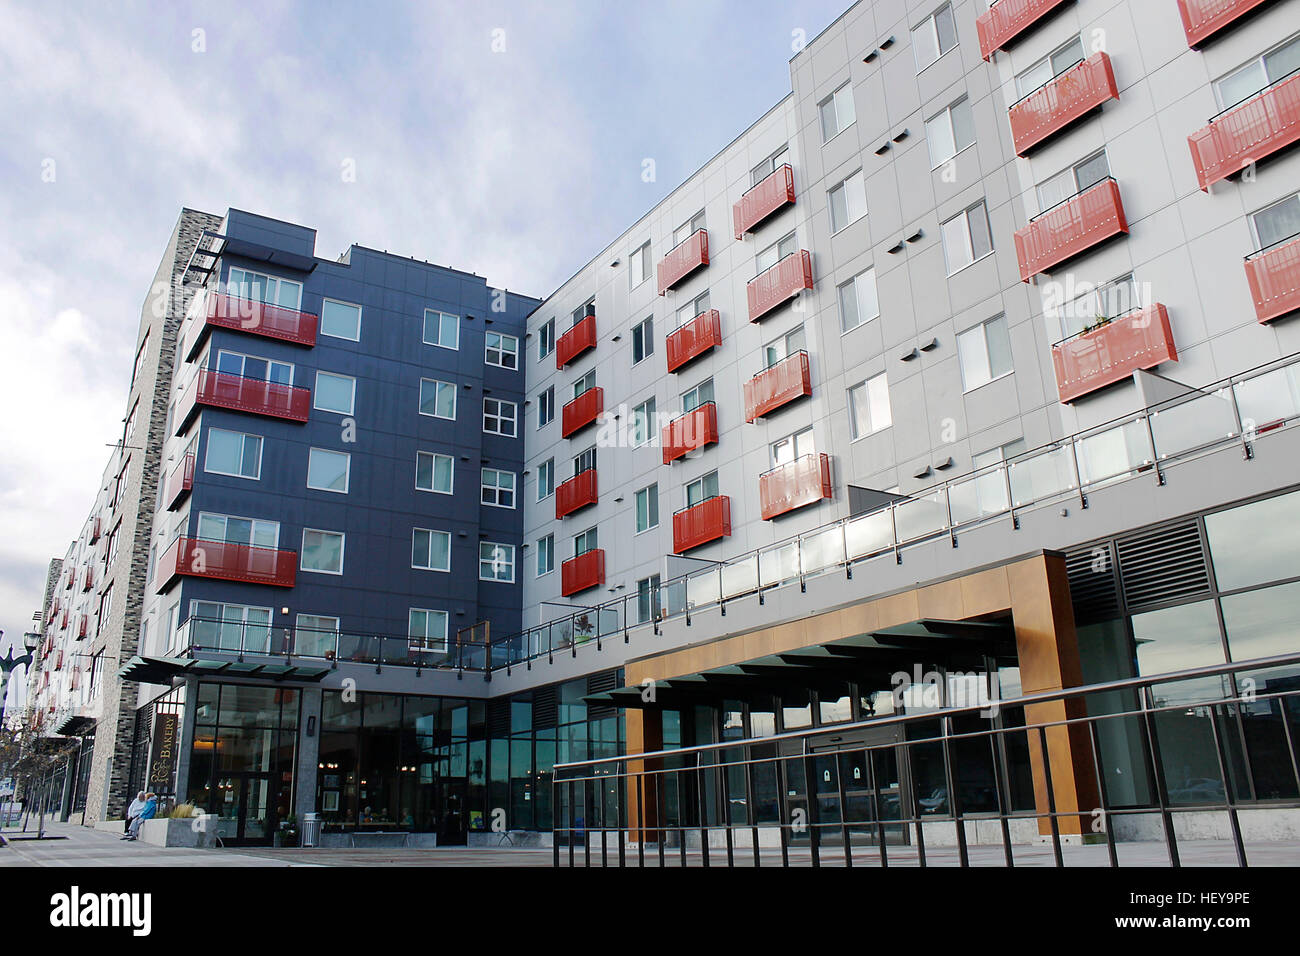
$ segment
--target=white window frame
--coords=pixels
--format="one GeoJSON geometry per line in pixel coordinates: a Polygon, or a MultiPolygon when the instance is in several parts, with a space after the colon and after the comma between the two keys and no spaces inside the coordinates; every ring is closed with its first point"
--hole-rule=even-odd
{"type": "Polygon", "coordinates": [[[555,459],[551,458],[538,464],[537,473],[537,502],[542,501],[554,495],[556,485],[555,459]],[[548,477],[548,482],[543,483],[543,473],[548,477]]]}
{"type": "Polygon", "coordinates": [[[628,253],[629,267],[629,289],[635,289],[648,280],[653,272],[651,261],[651,241],[647,238],[644,242],[628,253]]]}
{"type": "Polygon", "coordinates": [[[856,105],[853,98],[852,81],[847,80],[829,95],[818,102],[818,117],[823,146],[856,124],[856,105]],[[837,127],[833,133],[827,135],[825,116],[825,110],[827,106],[833,107],[837,127]],[[841,113],[844,103],[848,103],[848,121],[844,123],[841,113]]]}
{"type": "Polygon", "coordinates": [[[515,510],[518,503],[518,481],[515,473],[501,469],[488,468],[484,467],[481,471],[480,486],[480,505],[488,507],[495,507],[507,510],[515,510]],[[495,475],[508,475],[512,478],[509,490],[511,494],[511,504],[505,505],[499,503],[500,495],[503,488],[499,481],[489,486],[486,481],[489,471],[495,475]],[[493,502],[483,501],[483,493],[490,489],[498,500],[493,502]]]}
{"type": "Polygon", "coordinates": [[[555,385],[551,385],[538,393],[538,405],[537,428],[541,429],[554,420],[555,416],[555,385]]]}
{"type": "Polygon", "coordinates": [[[263,454],[265,447],[265,440],[264,436],[213,427],[209,427],[204,454],[204,472],[249,480],[260,480],[260,474],[263,454]],[[257,464],[256,475],[247,475],[237,472],[224,471],[210,467],[211,445],[213,432],[240,436],[240,466],[243,467],[247,438],[254,438],[258,440],[257,464]]]}
{"type": "Polygon", "coordinates": [[[1011,350],[1009,322],[1005,314],[999,314],[962,330],[957,336],[958,358],[958,366],[963,388],[963,395],[1008,376],[1014,373],[1014,360],[1011,350]],[[961,342],[977,330],[979,330],[985,366],[988,370],[989,378],[974,384],[969,383],[966,378],[965,364],[962,360],[961,342]],[[988,344],[988,325],[1001,321],[1006,328],[1009,368],[995,375],[992,370],[991,357],[988,344]]]}
{"type": "Polygon", "coordinates": [[[949,52],[960,47],[960,38],[957,32],[955,14],[950,3],[943,3],[936,8],[909,31],[914,53],[914,61],[918,75],[938,61],[949,52]],[[946,8],[953,21],[953,43],[947,50],[943,49],[936,19],[946,8]],[[917,32],[928,27],[928,39],[932,41],[937,56],[922,63],[919,45],[917,43],[917,32]]]}
{"type": "Polygon", "coordinates": [[[892,403],[889,395],[887,372],[880,372],[850,387],[847,391],[847,398],[851,438],[854,441],[867,437],[892,426],[892,403]],[[859,390],[866,402],[865,413],[867,420],[868,429],[859,433],[858,424],[858,417],[855,413],[855,395],[859,390]],[[877,421],[875,400],[881,397],[883,390],[883,420],[877,421]]]}
{"type": "Polygon", "coordinates": [[[945,165],[966,150],[975,145],[973,106],[968,95],[963,95],[925,121],[927,143],[933,171],[945,165]],[[954,121],[953,111],[962,105],[970,115],[971,141],[961,146],[957,140],[957,126],[954,121]],[[936,156],[935,151],[936,140],[932,132],[933,124],[940,121],[945,122],[947,135],[952,145],[950,153],[941,157],[936,156]]]}
{"type": "Polygon", "coordinates": [[[879,299],[879,291],[873,264],[836,287],[837,295],[837,304],[840,314],[841,335],[862,327],[880,316],[879,299]],[[864,317],[861,299],[859,295],[859,282],[869,275],[875,306],[874,311],[864,317]],[[845,289],[851,289],[854,303],[854,310],[857,321],[851,326],[847,324],[844,303],[845,289]]]}
{"type": "Polygon", "coordinates": [[[263,273],[237,266],[232,266],[228,272],[224,284],[225,294],[245,301],[258,302],[301,312],[303,284],[295,280],[285,279],[267,273],[263,273]],[[241,287],[231,287],[231,276],[237,273],[246,276],[256,277],[264,280],[264,288],[270,290],[273,286],[278,290],[281,285],[296,288],[296,304],[291,306],[281,305],[277,300],[279,295],[265,299],[248,299],[243,296],[241,287]]]}
{"type": "Polygon", "coordinates": [[[455,480],[455,457],[438,453],[417,450],[416,455],[415,486],[416,490],[429,493],[449,495],[454,494],[455,480]],[[451,486],[445,491],[437,489],[436,484],[437,465],[438,459],[445,459],[451,463],[451,486]],[[419,467],[421,454],[432,458],[432,467],[430,471],[431,479],[431,485],[427,488],[419,486],[419,467]]]}
{"type": "Polygon", "coordinates": [[[459,340],[460,316],[436,309],[425,308],[422,329],[422,340],[424,344],[455,351],[459,351],[459,340]],[[443,333],[441,321],[445,318],[450,318],[454,320],[455,340],[454,344],[447,344],[441,341],[443,333]],[[437,316],[437,340],[431,341],[428,334],[430,316],[437,316]]]}
{"type": "Polygon", "coordinates": [[[424,608],[408,608],[408,648],[415,650],[428,651],[438,653],[447,653],[449,649],[450,623],[449,613],[445,610],[424,608]],[[416,612],[425,615],[425,625],[424,634],[418,637],[414,634],[413,619],[416,612]],[[442,638],[431,639],[428,627],[430,619],[442,620],[442,638]]]}
{"type": "Polygon", "coordinates": [[[348,341],[359,342],[361,334],[362,316],[363,307],[359,304],[347,302],[343,300],[326,297],[323,297],[322,301],[319,330],[322,335],[348,341]],[[355,336],[340,335],[326,330],[325,323],[326,304],[338,305],[356,310],[356,332],[355,336]]]}
{"type": "Polygon", "coordinates": [[[535,576],[539,578],[554,572],[555,568],[555,539],[553,533],[538,539],[536,543],[537,551],[535,570],[535,576]],[[545,570],[542,569],[542,556],[544,552],[548,558],[545,570]]]}
{"type": "Polygon", "coordinates": [[[482,429],[484,433],[509,438],[516,438],[518,434],[518,407],[516,403],[491,397],[483,397],[483,412],[482,429]],[[495,403],[496,411],[489,411],[489,403],[495,403]],[[507,422],[509,426],[509,431],[501,430],[507,422]],[[489,422],[495,422],[496,427],[489,427],[489,422]]]}
{"type": "Polygon", "coordinates": [[[542,361],[552,354],[556,346],[555,321],[553,316],[538,327],[538,352],[537,361],[542,361]]]}
{"type": "Polygon", "coordinates": [[[411,542],[410,565],[413,570],[422,570],[443,573],[449,573],[451,568],[452,536],[449,532],[437,529],[414,527],[412,531],[411,542]],[[429,535],[428,552],[430,564],[426,565],[420,565],[416,563],[416,542],[417,536],[422,533],[429,535]],[[437,566],[433,564],[434,555],[433,540],[436,535],[446,541],[446,566],[437,566]]]}
{"type": "Polygon", "coordinates": [[[511,370],[519,370],[519,342],[518,337],[510,334],[492,331],[485,332],[484,360],[486,365],[511,370]],[[494,335],[498,338],[498,345],[494,346],[490,343],[494,335]],[[514,364],[507,364],[504,360],[506,356],[512,357],[514,364]],[[499,361],[492,361],[494,352],[495,352],[499,361]],[[513,343],[513,348],[508,348],[506,343],[513,343]]]}
{"type": "Polygon", "coordinates": [[[301,542],[299,570],[303,572],[325,574],[335,576],[343,576],[345,565],[346,533],[333,530],[303,527],[301,542]],[[339,567],[338,571],[305,567],[306,545],[306,537],[308,533],[330,536],[336,536],[340,539],[339,558],[339,567]]]}
{"type": "MultiPolygon", "coordinates": [[[[492,583],[514,584],[516,580],[516,549],[514,545],[500,542],[480,541],[479,546],[479,580],[492,583]],[[483,550],[485,546],[502,549],[502,553],[508,555],[509,578],[505,578],[492,574],[484,577],[484,563],[483,550]]],[[[496,562],[495,555],[490,561],[496,562]]]]}
{"type": "Polygon", "coordinates": [[[639,447],[652,446],[657,444],[658,435],[656,427],[657,423],[657,401],[656,396],[652,396],[632,408],[630,421],[631,433],[629,437],[632,447],[639,447]],[[639,423],[644,425],[644,434],[638,442],[639,423]]]}
{"type": "Polygon", "coordinates": [[[947,276],[951,277],[992,255],[996,249],[992,237],[991,223],[989,219],[986,199],[981,199],[965,208],[955,215],[943,221],[940,225],[941,242],[943,246],[947,276]],[[969,260],[953,268],[951,253],[947,239],[948,233],[945,227],[959,219],[963,220],[965,226],[964,233],[966,253],[970,256],[969,260]],[[988,230],[989,250],[977,257],[974,253],[974,244],[971,232],[970,212],[981,205],[984,209],[984,219],[988,230]]]}
{"type": "Polygon", "coordinates": [[[351,454],[346,452],[314,446],[310,446],[308,455],[307,484],[308,489],[347,495],[350,489],[350,472],[351,454]],[[311,459],[314,452],[320,452],[326,455],[342,456],[346,461],[343,490],[311,485],[311,459]]]}
{"type": "Polygon", "coordinates": [[[312,393],[313,405],[314,410],[338,414],[348,417],[355,415],[355,403],[357,382],[355,377],[318,369],[316,375],[315,386],[312,393]],[[321,393],[320,382],[322,377],[348,381],[350,385],[350,398],[347,411],[322,406],[319,402],[321,393]]]}
{"type": "Polygon", "coordinates": [[[633,326],[631,331],[632,345],[632,363],[634,367],[654,355],[653,314],[633,326]],[[639,346],[642,353],[640,358],[635,357],[639,346]]]}
{"type": "Polygon", "coordinates": [[[639,535],[653,530],[659,527],[659,491],[657,482],[653,482],[649,485],[637,490],[634,494],[634,535],[639,535]],[[646,517],[647,523],[645,527],[641,527],[640,516],[641,502],[643,494],[646,502],[646,517]]]}
{"type": "Polygon", "coordinates": [[[420,381],[419,395],[417,397],[417,404],[418,412],[421,416],[434,418],[446,421],[455,421],[457,416],[457,408],[458,402],[456,384],[440,380],[422,377],[420,381]],[[437,414],[438,396],[437,391],[440,386],[448,387],[453,398],[451,416],[445,416],[437,414]],[[431,412],[424,411],[424,404],[422,399],[425,382],[435,384],[435,392],[433,406],[435,410],[431,412]]]}
{"type": "Polygon", "coordinates": [[[195,533],[197,540],[205,540],[273,550],[279,550],[280,521],[272,519],[262,519],[216,512],[199,512],[198,518],[195,524],[195,533]],[[248,543],[229,539],[228,523],[231,519],[238,521],[246,521],[250,523],[250,539],[248,543]],[[223,524],[222,538],[205,538],[200,534],[205,518],[211,520],[220,519],[223,524]],[[274,543],[268,545],[256,544],[256,529],[260,526],[274,528],[274,543]]]}
{"type": "Polygon", "coordinates": [[[832,235],[837,235],[867,215],[864,174],[862,169],[858,169],[831,188],[827,193],[828,205],[828,213],[832,235]],[[843,193],[846,221],[837,225],[835,221],[835,202],[837,193],[843,193]]]}

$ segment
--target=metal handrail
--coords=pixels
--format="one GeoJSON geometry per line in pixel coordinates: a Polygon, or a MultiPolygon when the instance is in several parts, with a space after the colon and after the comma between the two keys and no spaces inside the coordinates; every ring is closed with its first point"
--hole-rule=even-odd
{"type": "Polygon", "coordinates": [[[1242,257],[1247,261],[1278,246],[1290,243],[1300,238],[1300,232],[1297,232],[1282,238],[1260,248],[1242,257]]]}
{"type": "Polygon", "coordinates": [[[1210,118],[1207,122],[1212,124],[1228,113],[1277,87],[1300,74],[1300,67],[1284,75],[1276,80],[1269,83],[1232,104],[1224,108],[1210,118]]]}
{"type": "Polygon", "coordinates": [[[1118,187],[1118,182],[1113,175],[1107,175],[1086,187],[1079,189],[1073,194],[1041,211],[1029,219],[1028,223],[1032,223],[1061,207],[1066,205],[1106,182],[1114,182],[1118,187]]]}
{"type": "Polygon", "coordinates": [[[1064,75],[1087,61],[1088,57],[1081,57],[1027,93],[1012,103],[1008,109],[1013,109],[1029,98],[1040,92],[1064,75]]]}

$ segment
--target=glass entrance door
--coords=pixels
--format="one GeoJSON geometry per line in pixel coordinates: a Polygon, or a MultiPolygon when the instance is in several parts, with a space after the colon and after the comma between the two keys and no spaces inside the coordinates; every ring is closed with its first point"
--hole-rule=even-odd
{"type": "Polygon", "coordinates": [[[278,822],[272,795],[272,780],[268,773],[234,773],[221,776],[218,783],[218,806],[215,810],[217,831],[224,845],[271,845],[278,822]]]}
{"type": "Polygon", "coordinates": [[[811,786],[816,804],[814,812],[820,842],[824,845],[842,845],[846,832],[851,845],[877,845],[882,837],[887,845],[904,845],[908,843],[908,829],[902,822],[908,792],[894,748],[867,751],[860,748],[899,742],[899,732],[894,726],[877,729],[859,731],[830,740],[810,742],[808,764],[812,772],[811,786]]]}

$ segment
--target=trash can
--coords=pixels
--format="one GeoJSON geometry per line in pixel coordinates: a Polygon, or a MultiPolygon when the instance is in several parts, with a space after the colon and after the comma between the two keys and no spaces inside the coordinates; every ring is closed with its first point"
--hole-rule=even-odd
{"type": "Polygon", "coordinates": [[[301,832],[301,847],[318,847],[321,828],[321,822],[317,813],[311,812],[304,814],[301,832]]]}

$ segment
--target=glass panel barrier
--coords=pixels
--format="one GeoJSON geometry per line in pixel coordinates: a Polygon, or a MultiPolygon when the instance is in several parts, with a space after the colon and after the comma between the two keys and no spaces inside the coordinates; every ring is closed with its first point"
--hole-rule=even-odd
{"type": "Polygon", "coordinates": [[[797,577],[799,573],[799,553],[798,542],[790,542],[761,551],[759,555],[760,579],[763,587],[769,587],[797,577]]]}
{"type": "Polygon", "coordinates": [[[1076,490],[1072,449],[1068,446],[1056,446],[1014,461],[1009,464],[1013,505],[1017,508],[1064,493],[1076,490]]]}
{"type": "Polygon", "coordinates": [[[1251,432],[1258,433],[1300,416],[1300,377],[1295,366],[1287,366],[1235,384],[1234,389],[1244,428],[1251,432]]]}
{"type": "Polygon", "coordinates": [[[899,542],[905,542],[941,532],[947,528],[947,509],[944,491],[940,490],[921,497],[915,497],[895,505],[895,517],[899,542]]]}
{"type": "Polygon", "coordinates": [[[750,554],[741,559],[721,568],[722,588],[723,597],[730,598],[756,591],[758,584],[758,561],[756,555],[750,554]]]}
{"type": "Polygon", "coordinates": [[[953,524],[961,525],[1004,512],[1008,509],[1008,499],[1005,468],[1000,466],[994,469],[975,474],[967,478],[954,481],[949,487],[953,524]]]}
{"type": "Polygon", "coordinates": [[[1150,446],[1143,419],[1135,419],[1115,427],[1080,438],[1076,443],[1080,476],[1085,486],[1093,486],[1127,478],[1151,467],[1150,446]]]}
{"type": "Polygon", "coordinates": [[[855,559],[892,549],[894,545],[893,520],[889,508],[852,519],[846,522],[844,526],[848,556],[855,559]]]}
{"type": "Polygon", "coordinates": [[[692,575],[687,580],[687,602],[690,607],[701,607],[716,603],[721,599],[721,580],[720,569],[712,569],[692,575]]]}
{"type": "Polygon", "coordinates": [[[1158,456],[1162,460],[1238,434],[1230,389],[1223,389],[1151,413],[1149,420],[1158,456]]]}
{"type": "Polygon", "coordinates": [[[660,588],[659,593],[661,602],[666,614],[672,616],[683,614],[686,609],[686,603],[688,598],[686,581],[680,578],[669,582],[660,588]]]}
{"type": "Polygon", "coordinates": [[[845,562],[844,538],[841,526],[834,525],[826,529],[806,535],[801,538],[800,545],[802,571],[805,575],[840,566],[845,562]]]}

